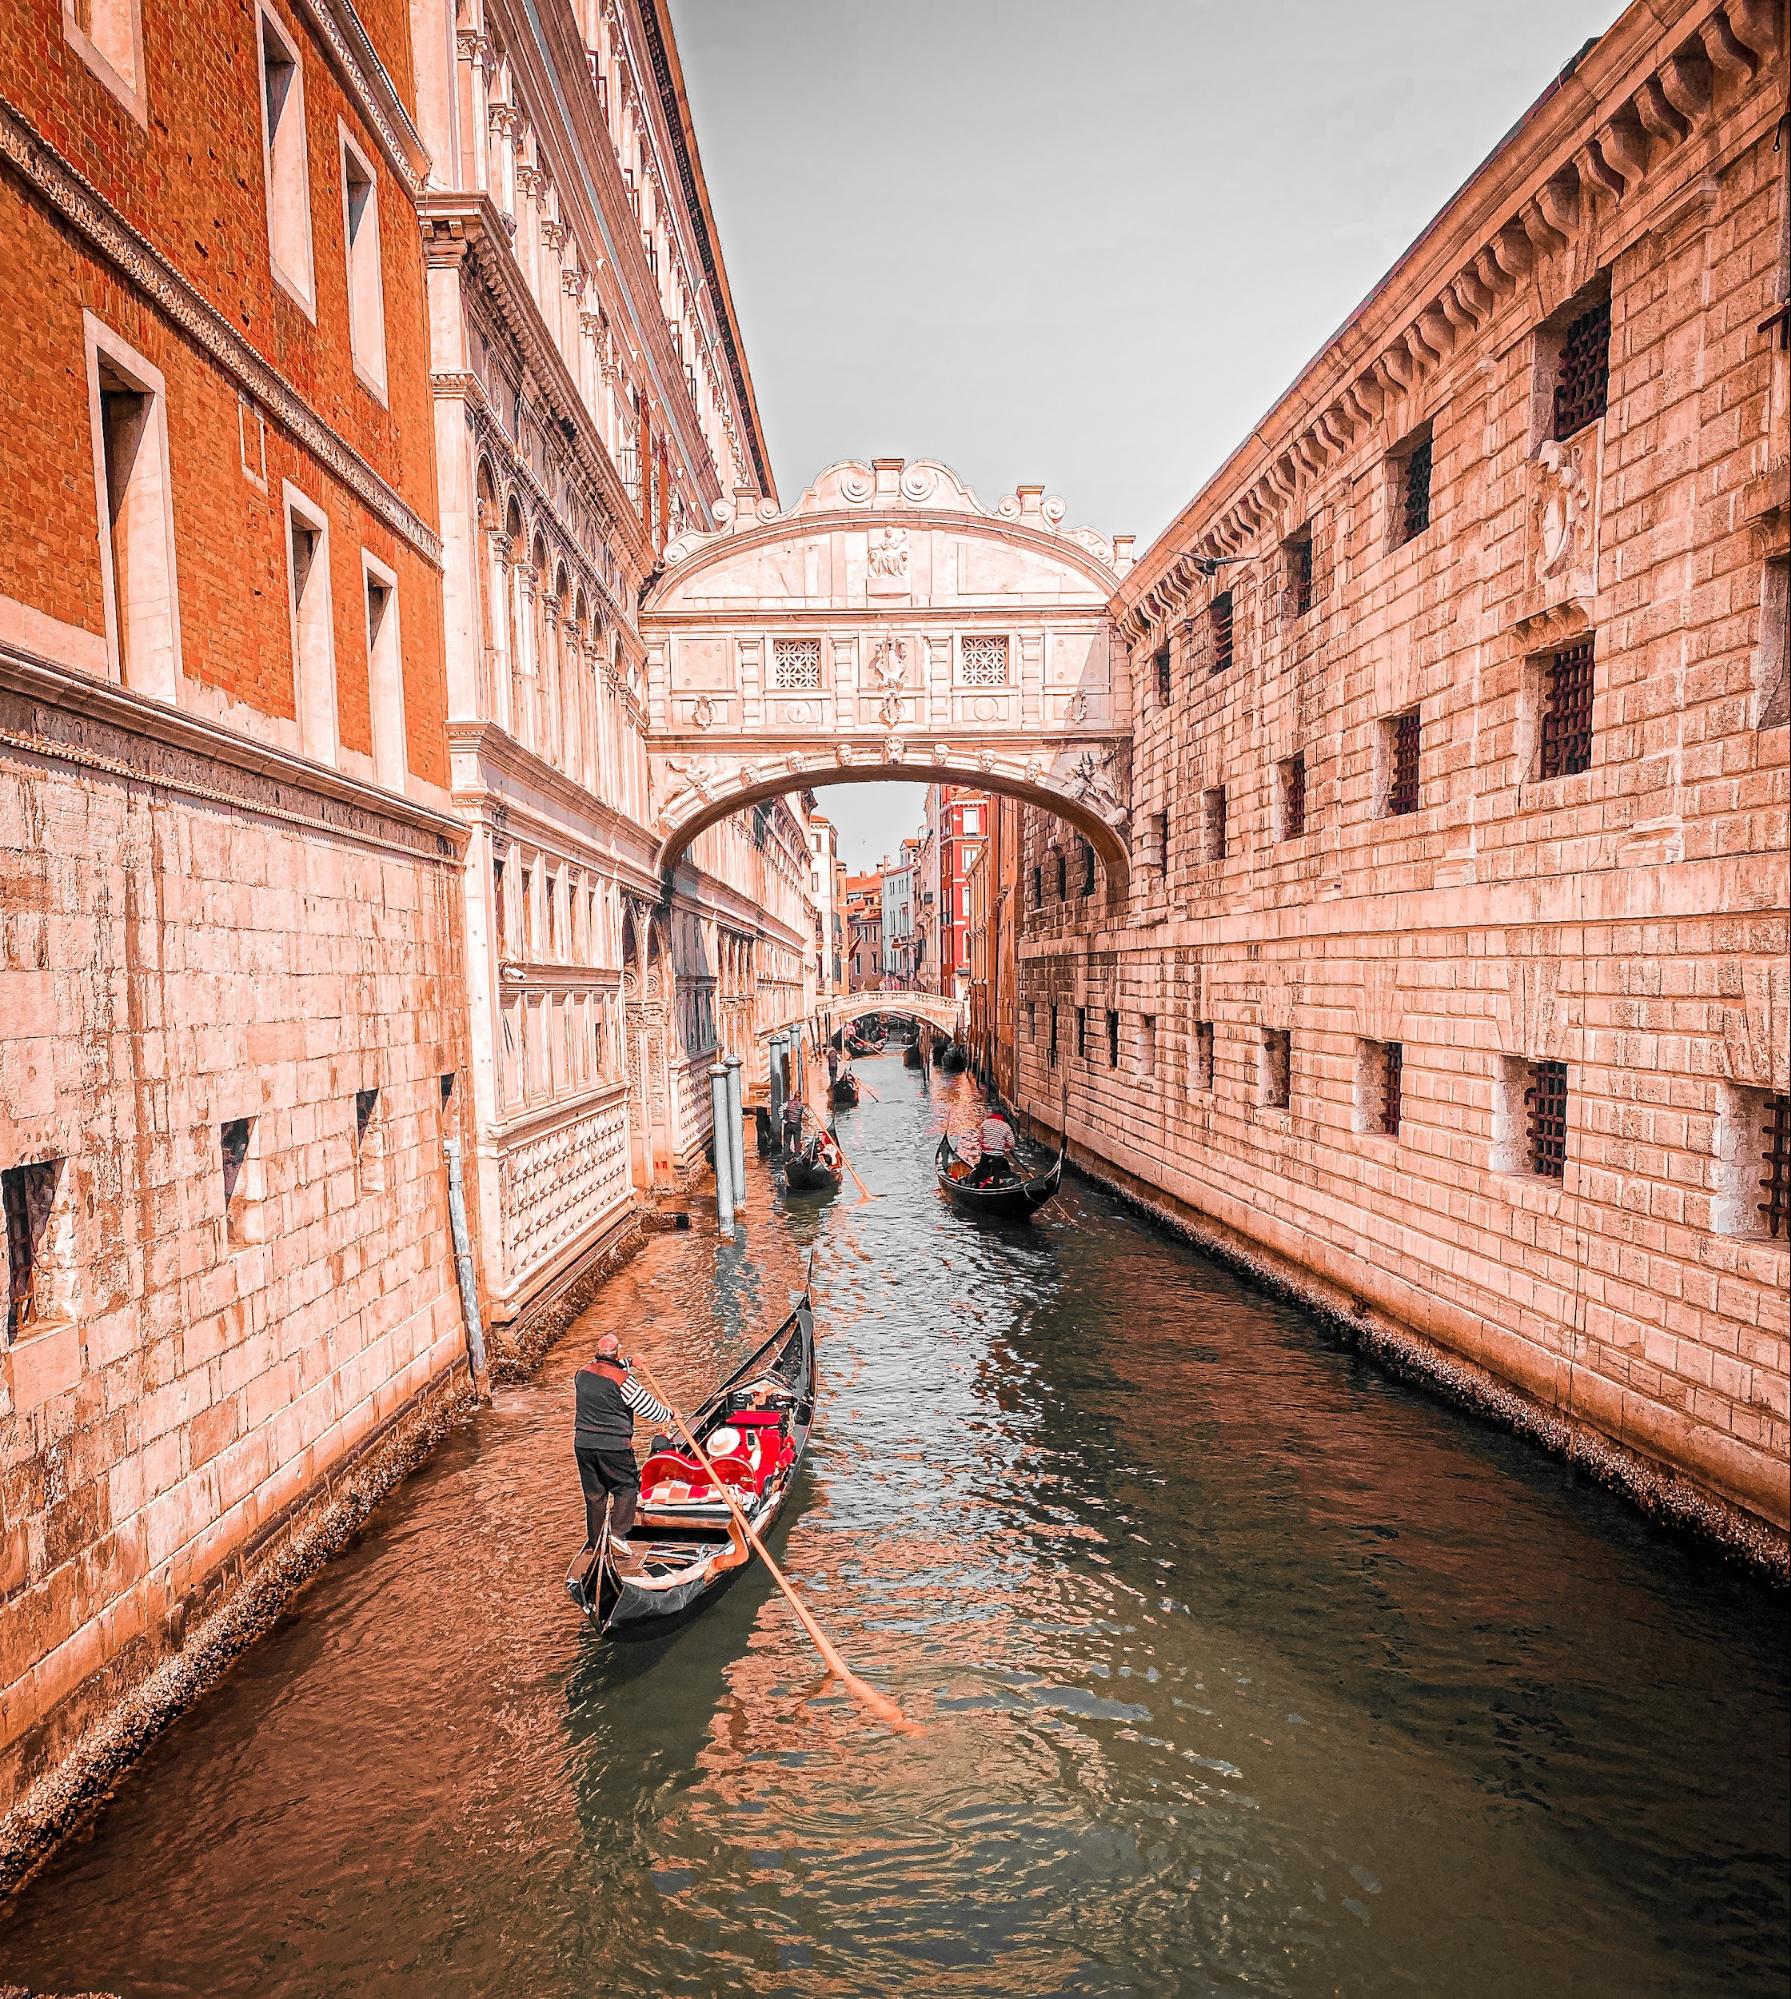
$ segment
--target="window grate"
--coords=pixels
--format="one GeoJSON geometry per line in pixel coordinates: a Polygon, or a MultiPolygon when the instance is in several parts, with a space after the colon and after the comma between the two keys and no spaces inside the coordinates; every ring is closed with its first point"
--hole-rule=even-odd
{"type": "Polygon", "coordinates": [[[1433,453],[1433,440],[1428,432],[1413,444],[1404,462],[1402,486],[1402,541],[1408,542],[1424,532],[1430,526],[1433,453]]]}
{"type": "Polygon", "coordinates": [[[1059,1008],[1053,1001],[1049,1015],[1049,1034],[1048,1065],[1054,1069],[1058,1066],[1059,1056],[1059,1008]]]}
{"type": "Polygon", "coordinates": [[[1057,900],[1062,901],[1068,899],[1068,863],[1067,856],[1063,850],[1058,849],[1055,854],[1055,883],[1057,900]]]}
{"type": "Polygon", "coordinates": [[[1791,1095],[1773,1092],[1765,1101],[1762,1127],[1761,1186],[1766,1198],[1757,1205],[1767,1234],[1772,1240],[1791,1236],[1791,1095]]]}
{"type": "Polygon", "coordinates": [[[1078,1060],[1085,1061],[1087,1056],[1086,1036],[1087,1012],[1086,1007],[1078,1006],[1075,1010],[1076,1038],[1076,1055],[1078,1060]]]}
{"type": "Polygon", "coordinates": [[[1106,1014],[1108,1061],[1110,1068],[1117,1068],[1119,1064],[1120,1019],[1118,1011],[1109,1009],[1106,1014]]]}
{"type": "Polygon", "coordinates": [[[1042,906],[1043,900],[1043,883],[1042,868],[1035,864],[1030,872],[1031,902],[1035,908],[1042,906]]]}
{"type": "Polygon", "coordinates": [[[1290,608],[1294,619],[1304,618],[1312,608],[1314,600],[1314,553],[1313,530],[1309,525],[1287,541],[1288,584],[1290,608]]]}
{"type": "Polygon", "coordinates": [[[1553,398],[1553,438],[1564,441],[1605,413],[1608,405],[1611,305],[1608,295],[1579,315],[1568,327],[1562,341],[1553,398]]]}
{"type": "Polygon", "coordinates": [[[1390,815],[1410,814],[1418,811],[1421,752],[1421,717],[1419,709],[1411,709],[1394,718],[1392,725],[1391,764],[1387,810],[1390,815]]]}
{"type": "Polygon", "coordinates": [[[1194,1030],[1194,1053],[1195,1087],[1201,1091],[1212,1091],[1215,1081],[1215,1030],[1212,1022],[1196,1022],[1194,1030]]]}
{"type": "Polygon", "coordinates": [[[1083,866],[1083,877],[1082,894],[1087,897],[1095,892],[1097,881],[1095,848],[1084,838],[1080,843],[1083,866]]]}
{"type": "Polygon", "coordinates": [[[1168,706],[1172,698],[1172,666],[1170,645],[1166,643],[1157,650],[1154,656],[1156,698],[1159,706],[1168,706]]]}
{"type": "Polygon", "coordinates": [[[1235,625],[1233,592],[1228,591],[1215,595],[1209,607],[1209,672],[1216,676],[1228,671],[1233,664],[1235,625]]]}
{"type": "Polygon", "coordinates": [[[821,644],[819,639],[775,639],[773,643],[773,691],[790,692],[818,692],[821,687],[821,644]]]}
{"type": "Polygon", "coordinates": [[[44,1251],[62,1163],[60,1159],[19,1166],[0,1173],[0,1209],[3,1213],[7,1262],[6,1337],[13,1340],[44,1315],[44,1251]]]}
{"type": "Polygon", "coordinates": [[[1531,1082],[1525,1093],[1531,1171],[1544,1177],[1564,1178],[1565,1169],[1568,1104],[1567,1064],[1561,1061],[1542,1061],[1533,1065],[1531,1082]]]}
{"type": "Polygon", "coordinates": [[[1594,640],[1589,637],[1555,653],[1545,671],[1545,693],[1539,740],[1539,777],[1549,779],[1587,771],[1591,764],[1594,675],[1594,640]]]}
{"type": "Polygon", "coordinates": [[[1205,854],[1209,861],[1225,859],[1227,850],[1227,803],[1225,787],[1213,787],[1204,792],[1205,854]]]}
{"type": "Polygon", "coordinates": [[[1288,1109],[1291,1101],[1291,1032],[1284,1030],[1266,1030],[1264,1038],[1264,1101],[1267,1108],[1288,1109]]]}
{"type": "Polygon", "coordinates": [[[1380,1130],[1385,1136],[1398,1137],[1402,1117],[1403,1046],[1398,1043],[1385,1043],[1382,1048],[1380,1087],[1380,1130]]]}
{"type": "Polygon", "coordinates": [[[1008,639],[1006,635],[971,635],[963,638],[961,645],[962,678],[965,685],[989,687],[1006,686],[1009,679],[1008,639]]]}
{"type": "Polygon", "coordinates": [[[1306,769],[1303,754],[1299,754],[1283,762],[1282,836],[1285,841],[1303,838],[1306,830],[1306,769]]]}

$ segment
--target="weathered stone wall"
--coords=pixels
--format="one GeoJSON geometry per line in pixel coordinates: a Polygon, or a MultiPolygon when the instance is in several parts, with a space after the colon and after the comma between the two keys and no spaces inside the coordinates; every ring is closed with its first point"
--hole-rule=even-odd
{"type": "Polygon", "coordinates": [[[1121,914],[1090,893],[1061,826],[1029,810],[1022,965],[1023,1098],[1049,1120],[1067,1083],[1073,1140],[1260,1261],[1437,1341],[1563,1413],[1782,1527],[1787,1519],[1787,1241],[1762,1236],[1761,1121],[1786,1086],[1785,347],[1785,30],[1781,8],[1698,4],[1630,12],[1530,114],[1124,583],[1114,604],[1139,696],[1132,775],[1133,887],[1121,914]],[[1549,429],[1561,332],[1609,283],[1609,408],[1560,441],[1549,429]],[[1595,653],[1590,768],[1543,777],[1538,743],[1549,660],[1588,639],[1595,653]],[[1565,1175],[1529,1172],[1525,1063],[1568,1065],[1565,1175]],[[1401,465],[1426,424],[1434,457],[1428,526],[1405,538],[1401,465]],[[1418,711],[1417,809],[1391,812],[1395,717],[1418,711]],[[1399,1129],[1382,1132],[1386,1043],[1402,1049],[1399,1129]],[[1292,759],[1304,759],[1304,830],[1289,824],[1292,759]],[[1211,609],[1220,591],[1234,607],[1229,663],[1211,609]],[[1278,1034],[1292,1060],[1287,1104],[1274,1103],[1278,1034]],[[1312,533],[1310,608],[1304,608],[1298,537],[1312,533]]]}

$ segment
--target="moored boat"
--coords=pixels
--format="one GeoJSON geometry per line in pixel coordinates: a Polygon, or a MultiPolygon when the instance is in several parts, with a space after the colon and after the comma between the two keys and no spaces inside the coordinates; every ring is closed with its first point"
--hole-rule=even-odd
{"type": "Polygon", "coordinates": [[[787,1156],[784,1167],[786,1188],[799,1191],[831,1191],[840,1187],[843,1169],[840,1152],[827,1133],[818,1133],[803,1149],[787,1156]]]}
{"type": "MultiPolygon", "coordinates": [[[[721,1492],[686,1445],[657,1436],[641,1470],[640,1509],[629,1539],[642,1573],[619,1574],[611,1558],[606,1534],[596,1550],[581,1549],[566,1577],[567,1593],[606,1637],[654,1636],[697,1608],[756,1558],[721,1492]]],[[[718,1481],[724,1481],[756,1534],[763,1536],[786,1503],[801,1467],[814,1417],[816,1374],[812,1305],[807,1289],[786,1321],[715,1391],[689,1421],[718,1481]]]]}
{"type": "Polygon", "coordinates": [[[964,1070],[968,1062],[968,1053],[962,1043],[952,1039],[944,1046],[939,1058],[939,1067],[943,1073],[956,1073],[964,1070]]]}
{"type": "Polygon", "coordinates": [[[843,1069],[830,1085],[830,1100],[835,1107],[851,1107],[857,1105],[860,1099],[860,1088],[856,1078],[849,1069],[843,1069]]]}
{"type": "Polygon", "coordinates": [[[922,1065],[922,1053],[919,1039],[918,1035],[904,1046],[903,1062],[905,1069],[918,1070],[922,1065]]]}
{"type": "Polygon", "coordinates": [[[1061,1145],[1052,1162],[1032,1174],[1017,1172],[984,1183],[975,1182],[973,1165],[957,1153],[948,1134],[942,1137],[935,1158],[936,1174],[941,1188],[960,1206],[985,1215],[1017,1219],[1030,1217],[1055,1196],[1061,1185],[1066,1149],[1061,1145]]]}

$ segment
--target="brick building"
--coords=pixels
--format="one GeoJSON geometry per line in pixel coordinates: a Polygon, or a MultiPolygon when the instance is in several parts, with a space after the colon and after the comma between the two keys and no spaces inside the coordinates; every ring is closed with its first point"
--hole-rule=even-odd
{"type": "Polygon", "coordinates": [[[341,1467],[465,1363],[443,1143],[461,1130],[467,1065],[459,884],[465,838],[450,809],[424,272],[413,205],[425,174],[404,13],[370,8],[359,39],[321,38],[317,13],[271,0],[225,13],[192,3],[3,1],[0,93],[0,309],[12,357],[0,431],[11,476],[0,494],[0,841],[5,950],[0,979],[0,1176],[7,1249],[0,1422],[0,1796],[62,1751],[85,1720],[178,1641],[187,1619],[341,1467]]]}
{"type": "Polygon", "coordinates": [[[915,983],[919,988],[962,999],[970,978],[968,870],[986,835],[991,806],[988,794],[962,785],[945,783],[928,785],[920,849],[916,860],[915,983]]]}
{"type": "Polygon", "coordinates": [[[1452,1370],[1540,1433],[1602,1454],[1663,1505],[1696,1514],[1711,1494],[1782,1530],[1787,1518],[1787,1257],[1791,1244],[1786,1055],[1787,138],[1784,10],[1750,0],[1679,0],[1630,10],[1559,77],[1124,580],[1111,607],[1135,685],[1130,890],[1110,903],[1104,867],[1054,820],[1028,809],[1020,954],[1022,1096],[1047,1118],[1067,1083],[1071,1137],[1095,1168],[1427,1365],[1452,1370]]]}

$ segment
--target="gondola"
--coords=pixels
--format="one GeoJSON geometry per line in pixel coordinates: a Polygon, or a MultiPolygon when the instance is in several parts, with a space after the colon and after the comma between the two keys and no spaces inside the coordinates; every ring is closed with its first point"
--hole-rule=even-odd
{"type": "MultiPolygon", "coordinates": [[[[595,1552],[582,1548],[565,1578],[568,1595],[607,1638],[658,1636],[701,1605],[754,1559],[750,1545],[734,1524],[727,1505],[695,1458],[679,1443],[657,1436],[641,1472],[641,1507],[629,1540],[645,1571],[642,1575],[619,1576],[610,1560],[607,1533],[595,1552]]],[[[762,1536],[780,1512],[799,1474],[813,1421],[816,1375],[812,1303],[806,1290],[788,1319],[699,1409],[689,1423],[719,1478],[725,1480],[755,1532],[762,1536]]]]}
{"type": "Polygon", "coordinates": [[[904,1046],[903,1063],[905,1068],[918,1071],[922,1065],[922,1054],[918,1035],[904,1046]]]}
{"type": "Polygon", "coordinates": [[[939,1067],[943,1073],[956,1073],[964,1070],[968,1062],[968,1054],[962,1043],[952,1040],[946,1044],[939,1058],[939,1067]]]}
{"type": "Polygon", "coordinates": [[[857,1105],[860,1099],[860,1088],[856,1078],[848,1069],[843,1071],[830,1083],[830,1101],[836,1107],[852,1107],[857,1105]]]}
{"type": "Polygon", "coordinates": [[[940,1187],[959,1205],[974,1212],[997,1217],[1026,1218],[1038,1211],[1058,1193],[1063,1175],[1065,1149],[1061,1146],[1050,1164],[1035,1174],[1014,1176],[982,1185],[971,1184],[971,1165],[954,1150],[949,1134],[942,1137],[935,1158],[936,1173],[940,1187]]]}
{"type": "MultiPolygon", "coordinates": [[[[803,1191],[816,1190],[835,1191],[841,1184],[842,1169],[839,1165],[829,1168],[822,1160],[823,1134],[817,1134],[803,1149],[785,1158],[785,1181],[787,1189],[803,1191]]],[[[837,1162],[841,1157],[835,1148],[832,1155],[837,1162]]]]}

